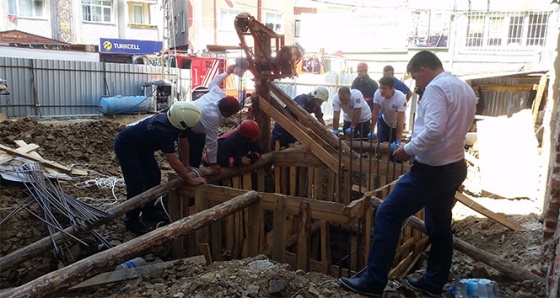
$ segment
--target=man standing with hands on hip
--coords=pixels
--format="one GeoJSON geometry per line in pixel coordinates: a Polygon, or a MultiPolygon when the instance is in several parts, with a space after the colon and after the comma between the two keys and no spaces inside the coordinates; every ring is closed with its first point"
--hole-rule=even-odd
{"type": "Polygon", "coordinates": [[[373,297],[382,297],[384,289],[388,281],[388,274],[394,259],[402,224],[410,216],[425,208],[425,223],[431,246],[430,252],[425,273],[420,279],[408,278],[405,284],[409,287],[430,297],[440,297],[444,286],[448,281],[453,251],[453,237],[451,227],[452,209],[455,193],[466,177],[467,167],[464,158],[464,138],[474,119],[476,104],[476,97],[470,86],[443,69],[442,63],[434,53],[427,51],[420,51],[408,63],[407,70],[416,81],[416,85],[424,89],[423,98],[418,107],[418,115],[410,143],[399,146],[392,155],[396,160],[405,161],[414,156],[415,160],[410,170],[399,179],[392,191],[377,210],[375,221],[375,229],[366,270],[361,276],[354,278],[338,278],[339,282],[343,287],[355,292],[373,297]]]}

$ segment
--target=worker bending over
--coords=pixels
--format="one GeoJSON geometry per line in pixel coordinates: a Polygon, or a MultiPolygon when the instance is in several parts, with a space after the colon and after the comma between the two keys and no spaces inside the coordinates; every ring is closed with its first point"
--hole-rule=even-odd
{"type": "MultiPolygon", "coordinates": [[[[135,125],[129,126],[117,134],[114,143],[114,149],[120,165],[126,186],[127,199],[134,197],[161,183],[161,172],[153,152],[161,150],[176,174],[187,183],[193,185],[203,184],[207,182],[204,177],[193,178],[189,175],[188,164],[185,160],[181,161],[175,150],[175,143],[178,139],[183,155],[188,155],[189,146],[186,137],[188,131],[200,121],[202,113],[198,107],[191,103],[181,101],[173,104],[167,113],[159,114],[143,120],[135,125]]],[[[142,222],[139,216],[142,211],[142,219],[146,222],[165,222],[169,220],[150,203],[126,213],[124,220],[126,229],[138,235],[143,235],[150,231],[142,222]]]]}
{"type": "Polygon", "coordinates": [[[385,76],[379,80],[380,86],[374,96],[372,131],[375,131],[375,119],[377,119],[377,134],[379,142],[393,142],[400,144],[402,137],[404,123],[405,113],[407,106],[406,96],[400,91],[395,89],[393,77],[385,76]],[[379,118],[377,116],[381,112],[383,117],[379,118]]]}
{"type": "Polygon", "coordinates": [[[333,132],[336,136],[339,134],[339,126],[340,112],[342,109],[343,115],[343,131],[347,137],[354,137],[367,138],[370,131],[371,125],[370,121],[372,116],[371,111],[362,94],[359,90],[354,89],[350,89],[347,87],[341,87],[333,99],[333,132]]]}
{"type": "MultiPolygon", "coordinates": [[[[322,86],[317,86],[310,93],[299,95],[293,100],[299,105],[305,109],[309,114],[313,113],[319,122],[324,125],[323,114],[320,106],[325,102],[328,101],[329,95],[328,89],[322,86]]],[[[275,148],[276,141],[278,141],[281,148],[286,148],[290,143],[294,143],[297,139],[276,122],[272,131],[271,148],[272,152],[275,148]]],[[[287,107],[284,109],[297,120],[297,116],[287,107]]]]}
{"type": "MultiPolygon", "coordinates": [[[[258,140],[258,138],[260,131],[259,125],[254,120],[246,120],[242,121],[238,128],[228,132],[219,137],[218,142],[218,153],[217,162],[220,167],[230,167],[247,166],[257,161],[263,153],[263,149],[258,140]]],[[[204,157],[204,162],[208,164],[208,157],[206,153],[204,157]]]]}

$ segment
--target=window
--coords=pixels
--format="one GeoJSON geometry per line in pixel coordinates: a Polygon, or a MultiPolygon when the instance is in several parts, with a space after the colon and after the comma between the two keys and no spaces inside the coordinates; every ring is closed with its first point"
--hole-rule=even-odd
{"type": "Polygon", "coordinates": [[[44,11],[44,0],[8,0],[8,15],[14,15],[22,17],[43,17],[44,11]]]}
{"type": "Polygon", "coordinates": [[[220,15],[220,23],[219,27],[220,31],[235,31],[234,24],[235,19],[237,16],[239,12],[234,10],[221,10],[220,15]]]}
{"type": "Polygon", "coordinates": [[[514,49],[529,50],[525,47],[532,46],[545,46],[550,12],[470,12],[468,18],[467,35],[465,45],[467,47],[479,47],[479,50],[514,49]]]}
{"type": "Polygon", "coordinates": [[[300,20],[295,20],[294,31],[294,36],[295,38],[299,38],[300,37],[301,27],[300,27],[301,25],[300,20]]]}
{"type": "Polygon", "coordinates": [[[111,22],[112,8],[112,0],[82,0],[83,20],[91,22],[107,22],[105,23],[111,22]]]}
{"type": "Polygon", "coordinates": [[[136,24],[142,24],[144,23],[143,18],[143,7],[140,5],[133,5],[133,23],[136,24]]]}
{"type": "Polygon", "coordinates": [[[185,33],[184,32],[186,31],[187,21],[185,16],[185,12],[183,12],[185,11],[181,12],[181,21],[182,19],[181,23],[182,27],[181,25],[181,32],[185,33]]]}
{"type": "Polygon", "coordinates": [[[265,16],[265,25],[277,33],[282,34],[283,32],[283,18],[282,14],[279,13],[267,12],[265,16]]]}

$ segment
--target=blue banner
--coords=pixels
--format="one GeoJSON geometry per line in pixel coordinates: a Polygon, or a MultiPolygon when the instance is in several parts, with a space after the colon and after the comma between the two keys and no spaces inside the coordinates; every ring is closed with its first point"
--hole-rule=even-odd
{"type": "Polygon", "coordinates": [[[159,52],[162,48],[162,41],[135,40],[119,39],[112,39],[100,38],[100,42],[99,49],[100,53],[115,54],[153,54],[159,52]]]}

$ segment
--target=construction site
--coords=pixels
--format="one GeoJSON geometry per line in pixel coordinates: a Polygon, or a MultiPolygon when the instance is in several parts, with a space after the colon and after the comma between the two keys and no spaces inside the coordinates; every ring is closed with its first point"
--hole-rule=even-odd
{"type": "MultiPolygon", "coordinates": [[[[390,143],[333,135],[331,123],[321,124],[284,91],[281,80],[295,76],[303,55],[296,46],[286,44],[283,37],[248,14],[238,14],[234,26],[256,87],[250,98],[250,116],[244,111],[222,123],[220,133],[235,128],[246,117],[252,117],[260,126],[259,142],[270,149],[272,124],[277,122],[298,140],[287,148],[268,152],[250,166],[226,168],[216,175],[204,166],[190,176],[206,176],[207,185],[190,186],[176,176],[162,155],[156,155],[162,171],[162,184],[127,200],[122,174],[113,147],[114,137],[127,125],[147,115],[139,115],[66,118],[48,121],[35,117],[9,117],[0,123],[0,297],[363,297],[340,288],[336,278],[357,276],[365,270],[375,224],[375,212],[402,175],[409,171],[411,163],[392,160],[390,143]],[[154,202],[164,208],[172,221],[165,226],[152,226],[152,232],[137,237],[125,229],[122,218],[129,210],[154,202]],[[133,268],[117,268],[121,263],[139,261],[133,268]],[[285,111],[287,106],[298,118],[285,111]]],[[[548,92],[559,84],[548,70],[522,71],[464,78],[480,98],[486,98],[486,109],[495,108],[491,99],[527,97],[505,117],[477,116],[471,131],[478,136],[465,142],[465,160],[468,165],[467,178],[456,194],[453,212],[453,262],[446,290],[461,279],[476,278],[493,280],[498,284],[500,297],[559,297],[558,216],[559,212],[558,145],[559,131],[557,91],[548,92]]],[[[399,243],[384,297],[424,297],[402,285],[406,277],[423,275],[431,244],[425,233],[424,215],[421,211],[403,223],[399,243]]],[[[454,297],[448,290],[441,297],[454,297]]]]}

